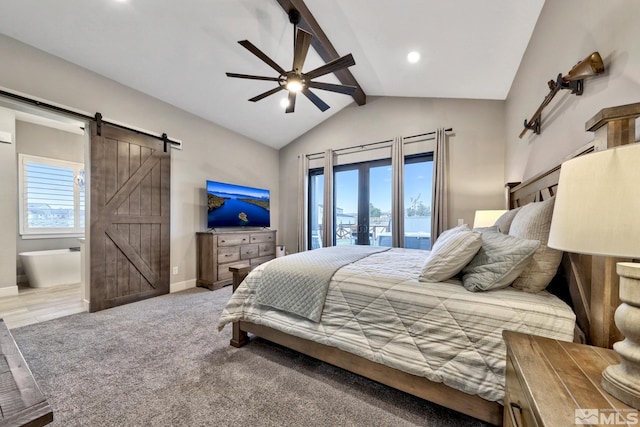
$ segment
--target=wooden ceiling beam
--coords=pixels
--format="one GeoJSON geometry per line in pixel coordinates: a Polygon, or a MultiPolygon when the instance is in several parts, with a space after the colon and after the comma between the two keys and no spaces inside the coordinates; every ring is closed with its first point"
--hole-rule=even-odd
{"type": "MultiPolygon", "coordinates": [[[[307,7],[303,0],[277,0],[280,5],[287,14],[293,9],[297,10],[300,14],[299,28],[303,29],[309,32],[314,36],[311,43],[314,48],[325,63],[341,57],[338,53],[307,7]]],[[[357,86],[357,90],[352,96],[358,105],[362,105],[366,104],[366,95],[357,81],[349,69],[345,68],[334,72],[339,81],[345,85],[357,86]]]]}

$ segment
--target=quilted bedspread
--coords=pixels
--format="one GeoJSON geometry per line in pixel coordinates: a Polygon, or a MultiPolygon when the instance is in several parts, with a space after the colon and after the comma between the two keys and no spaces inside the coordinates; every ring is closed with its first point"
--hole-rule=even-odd
{"type": "Polygon", "coordinates": [[[261,285],[257,288],[256,297],[257,303],[307,318],[316,322],[320,320],[330,281],[336,271],[345,265],[356,261],[376,252],[380,252],[389,249],[384,247],[360,246],[339,246],[316,249],[312,251],[298,253],[275,259],[262,270],[261,285]]]}
{"type": "Polygon", "coordinates": [[[567,341],[573,340],[575,316],[570,307],[547,291],[531,294],[510,287],[494,291],[473,293],[466,290],[458,280],[434,283],[419,282],[418,278],[426,257],[425,251],[394,248],[385,252],[375,253],[341,268],[333,275],[319,323],[285,313],[256,303],[256,293],[265,263],[253,270],[238,288],[226,306],[219,320],[219,330],[232,321],[243,320],[273,328],[295,336],[316,341],[436,382],[441,382],[453,388],[493,401],[503,401],[506,352],[501,330],[506,329],[567,341]]]}

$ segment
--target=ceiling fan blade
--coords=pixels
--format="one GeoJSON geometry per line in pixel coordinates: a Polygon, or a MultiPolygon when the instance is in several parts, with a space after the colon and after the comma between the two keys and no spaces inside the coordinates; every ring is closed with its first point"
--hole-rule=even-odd
{"type": "Polygon", "coordinates": [[[350,66],[355,65],[355,61],[351,53],[342,57],[329,62],[324,65],[317,68],[305,74],[308,81],[309,80],[350,66]]]}
{"type": "Polygon", "coordinates": [[[295,46],[293,64],[293,71],[298,74],[302,73],[302,68],[308,52],[309,47],[311,43],[313,36],[308,32],[299,28],[298,27],[297,32],[295,46]]]}
{"type": "Polygon", "coordinates": [[[323,112],[330,108],[328,104],[327,104],[311,91],[309,89],[305,89],[301,92],[313,103],[323,112]]]}
{"type": "Polygon", "coordinates": [[[290,91],[288,97],[288,105],[285,112],[288,113],[292,113],[294,112],[296,96],[296,92],[290,91]]]}
{"type": "Polygon", "coordinates": [[[270,81],[275,81],[279,82],[283,80],[282,78],[278,77],[270,77],[260,76],[241,74],[233,73],[229,73],[227,72],[226,74],[228,77],[239,78],[270,81]]]}
{"type": "Polygon", "coordinates": [[[259,49],[257,47],[247,40],[243,40],[238,42],[241,45],[251,52],[272,68],[278,72],[279,74],[283,75],[287,72],[259,49]]]}
{"type": "Polygon", "coordinates": [[[256,102],[262,99],[278,92],[279,91],[284,89],[284,86],[280,86],[278,87],[273,89],[256,96],[250,99],[249,100],[249,101],[254,102],[256,102]]]}
{"type": "Polygon", "coordinates": [[[354,86],[333,84],[328,83],[311,81],[307,83],[309,87],[335,92],[348,95],[353,95],[358,88],[354,86]]]}

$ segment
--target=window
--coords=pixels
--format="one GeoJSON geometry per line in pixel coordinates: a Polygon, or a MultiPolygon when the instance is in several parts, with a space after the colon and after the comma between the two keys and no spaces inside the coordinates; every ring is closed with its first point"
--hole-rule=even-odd
{"type": "Polygon", "coordinates": [[[84,164],[22,154],[19,154],[19,211],[20,233],[24,237],[68,237],[81,236],[84,232],[84,164]]]}
{"type": "Polygon", "coordinates": [[[418,155],[405,158],[404,179],[404,233],[405,237],[404,248],[423,249],[431,249],[430,231],[431,233],[431,213],[432,191],[433,165],[433,157],[431,153],[427,155],[418,155]]]}
{"type": "MultiPolygon", "coordinates": [[[[334,170],[334,220],[333,241],[335,245],[362,245],[391,246],[391,223],[393,219],[391,210],[392,190],[392,171],[390,158],[373,161],[336,166],[334,170]]],[[[430,249],[431,205],[433,159],[432,153],[405,157],[404,200],[405,213],[403,218],[405,233],[405,248],[430,249]]],[[[322,204],[324,185],[323,168],[309,170],[309,250],[321,247],[323,231],[322,226],[322,204]]]]}

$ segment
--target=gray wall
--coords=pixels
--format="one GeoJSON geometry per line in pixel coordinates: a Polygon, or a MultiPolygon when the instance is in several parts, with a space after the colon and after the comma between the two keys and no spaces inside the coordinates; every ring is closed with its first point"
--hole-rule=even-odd
{"type": "Polygon", "coordinates": [[[17,292],[15,276],[16,276],[16,242],[17,212],[16,205],[10,201],[16,200],[17,194],[16,154],[15,141],[15,115],[13,111],[0,107],[0,131],[11,133],[14,143],[8,144],[0,143],[0,201],[0,243],[0,296],[13,294],[17,292]]]}
{"type": "MultiPolygon", "coordinates": [[[[0,57],[7,59],[0,68],[0,86],[91,114],[100,111],[105,119],[119,122],[158,133],[166,132],[169,136],[184,141],[184,150],[172,152],[171,266],[179,266],[179,274],[171,276],[171,284],[193,283],[195,276],[195,232],[206,228],[204,181],[211,179],[271,189],[272,205],[271,217],[273,229],[278,229],[280,199],[278,186],[279,162],[277,150],[247,138],[151,97],[0,34],[0,57]]],[[[11,234],[11,256],[15,257],[15,205],[0,217],[0,234],[11,234]]],[[[0,151],[0,164],[10,163],[15,166],[15,153],[11,153],[11,161],[0,151]]],[[[15,285],[15,277],[2,275],[3,284],[15,285]]],[[[7,183],[15,181],[15,172],[13,178],[1,183],[3,195],[7,190],[7,183]]],[[[11,183],[10,200],[15,200],[15,185],[11,183]]],[[[12,258],[10,271],[14,276],[16,263],[12,258]]]]}
{"type": "Polygon", "coordinates": [[[505,140],[506,144],[505,176],[507,181],[518,181],[529,178],[563,161],[565,157],[593,139],[593,134],[585,131],[585,123],[603,108],[640,102],[640,26],[637,21],[640,16],[640,3],[636,0],[547,0],[539,18],[532,37],[506,102],[505,140]],[[561,91],[543,111],[541,135],[534,135],[529,131],[523,139],[518,138],[524,120],[532,115],[548,92],[546,81],[555,79],[558,73],[565,74],[578,62],[597,49],[600,53],[606,65],[606,74],[585,81],[584,95],[580,96],[573,95],[566,91],[561,91]]]}
{"type": "Polygon", "coordinates": [[[351,105],[280,150],[280,164],[281,224],[280,237],[289,252],[297,250],[297,217],[298,153],[308,154],[323,151],[328,148],[334,149],[392,139],[396,136],[409,136],[433,131],[440,127],[453,128],[454,132],[449,138],[449,152],[450,156],[449,173],[450,196],[449,205],[449,225],[456,225],[458,217],[472,225],[475,209],[501,209],[504,205],[504,101],[499,101],[380,97],[369,97],[365,106],[351,105]]]}

